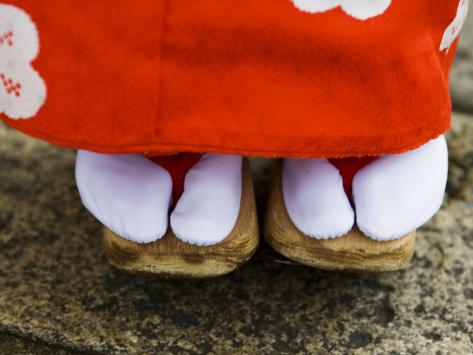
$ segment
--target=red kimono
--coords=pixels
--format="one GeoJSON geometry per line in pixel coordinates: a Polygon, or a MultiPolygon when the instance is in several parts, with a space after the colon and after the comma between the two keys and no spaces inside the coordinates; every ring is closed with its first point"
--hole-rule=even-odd
{"type": "Polygon", "coordinates": [[[212,152],[285,157],[339,157],[377,155],[410,150],[445,132],[449,126],[451,108],[448,85],[448,74],[454,55],[458,33],[465,18],[468,0],[245,0],[119,0],[3,0],[0,4],[0,118],[9,125],[31,135],[62,146],[111,153],[167,154],[181,152],[212,152]]]}

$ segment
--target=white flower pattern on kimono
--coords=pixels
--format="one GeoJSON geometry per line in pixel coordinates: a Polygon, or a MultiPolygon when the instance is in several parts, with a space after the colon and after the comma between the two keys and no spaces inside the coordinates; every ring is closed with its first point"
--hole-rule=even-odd
{"type": "Polygon", "coordinates": [[[465,22],[468,10],[469,4],[469,0],[460,0],[456,15],[456,16],[452,22],[445,31],[441,41],[440,48],[441,51],[449,49],[455,40],[458,36],[465,22]]]}
{"type": "Polygon", "coordinates": [[[25,119],[33,117],[43,105],[46,99],[46,85],[36,70],[32,67],[31,63],[37,56],[39,52],[39,36],[35,25],[29,15],[19,8],[10,5],[0,4],[0,112],[12,119],[25,119]]]}
{"type": "Polygon", "coordinates": [[[299,10],[310,13],[316,13],[325,12],[340,7],[344,12],[353,17],[360,20],[365,20],[383,14],[388,9],[391,4],[392,0],[291,0],[299,10]]]}

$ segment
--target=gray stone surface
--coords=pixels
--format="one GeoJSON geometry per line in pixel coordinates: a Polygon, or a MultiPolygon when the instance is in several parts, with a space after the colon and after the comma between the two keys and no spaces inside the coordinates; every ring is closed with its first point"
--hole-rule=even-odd
{"type": "MultiPolygon", "coordinates": [[[[52,348],[59,345],[71,350],[101,353],[145,353],[168,352],[199,353],[315,353],[328,354],[401,353],[447,353],[464,354],[473,352],[473,118],[456,114],[449,136],[452,166],[445,207],[431,222],[419,231],[415,257],[407,270],[379,275],[330,273],[285,263],[263,245],[252,260],[234,273],[218,279],[196,281],[148,279],[123,273],[108,265],[102,254],[100,226],[82,207],[74,185],[73,172],[74,152],[29,139],[0,125],[0,332],[47,344],[52,348]]],[[[267,169],[265,163],[254,161],[256,169],[267,169]]],[[[265,175],[260,175],[258,186],[265,186],[265,175]]]]}
{"type": "Polygon", "coordinates": [[[28,339],[24,339],[9,335],[0,334],[0,350],[2,354],[17,354],[40,355],[64,355],[73,353],[80,354],[82,353],[78,352],[72,351],[68,349],[62,349],[55,346],[50,346],[40,343],[32,341],[28,339]]]}
{"type": "Polygon", "coordinates": [[[473,9],[470,3],[470,10],[462,34],[455,64],[452,71],[451,78],[451,85],[452,99],[455,109],[467,112],[473,113],[473,9]]]}

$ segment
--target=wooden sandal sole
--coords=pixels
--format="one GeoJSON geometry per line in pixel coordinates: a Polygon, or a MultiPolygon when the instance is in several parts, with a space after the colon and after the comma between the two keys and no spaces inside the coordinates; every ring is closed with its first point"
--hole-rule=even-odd
{"type": "Polygon", "coordinates": [[[266,240],[277,252],[294,261],[316,268],[327,270],[339,270],[361,272],[378,272],[399,270],[407,266],[413,256],[415,245],[415,231],[397,240],[387,241],[377,241],[369,238],[355,228],[347,234],[341,237],[325,240],[318,240],[307,236],[298,230],[288,215],[283,198],[282,185],[282,162],[280,162],[270,191],[265,220],[265,228],[264,235],[266,240]]]}
{"type": "Polygon", "coordinates": [[[235,226],[230,234],[220,243],[209,246],[197,246],[186,243],[176,238],[170,228],[164,237],[152,243],[141,244],[126,240],[105,227],[103,237],[105,254],[110,263],[120,269],[135,273],[142,273],[166,277],[176,277],[199,278],[219,276],[231,272],[251,258],[259,243],[257,215],[252,179],[248,161],[244,160],[243,168],[242,196],[239,215],[235,226]]]}

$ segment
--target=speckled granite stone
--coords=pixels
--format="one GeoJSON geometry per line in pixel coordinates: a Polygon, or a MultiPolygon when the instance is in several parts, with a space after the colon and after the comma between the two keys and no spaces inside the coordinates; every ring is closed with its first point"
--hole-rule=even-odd
{"type": "MultiPolygon", "coordinates": [[[[0,332],[73,350],[103,353],[145,353],[168,352],[199,353],[282,353],[361,354],[374,352],[395,354],[448,352],[461,354],[473,352],[473,118],[456,114],[449,137],[452,163],[447,198],[443,210],[426,226],[419,231],[415,257],[409,268],[403,271],[376,275],[329,273],[287,263],[279,259],[264,244],[250,262],[235,272],[222,278],[199,281],[148,279],[123,273],[108,265],[102,254],[100,226],[81,206],[73,178],[74,152],[49,146],[0,125],[0,332]]],[[[265,161],[253,161],[257,170],[268,169],[265,161]]],[[[267,174],[260,174],[258,185],[264,187],[267,174]]]]}
{"type": "Polygon", "coordinates": [[[49,355],[55,355],[80,354],[82,353],[73,351],[66,349],[62,349],[55,346],[50,346],[36,342],[27,339],[23,339],[9,335],[0,334],[0,350],[2,354],[8,354],[49,355]]]}

